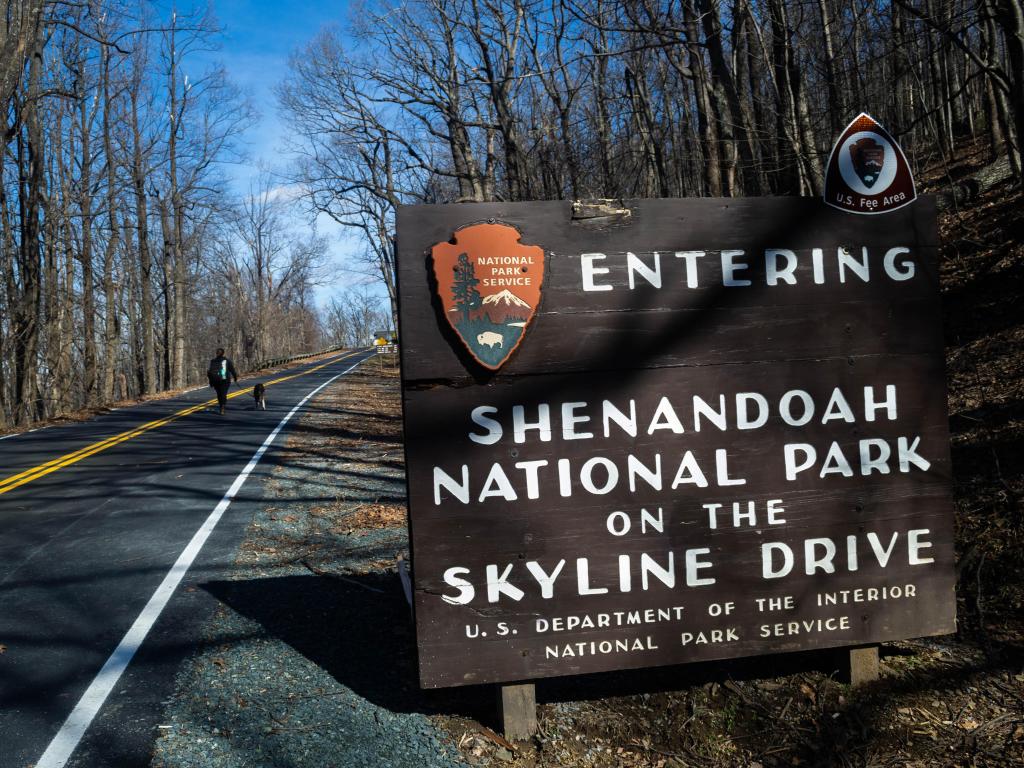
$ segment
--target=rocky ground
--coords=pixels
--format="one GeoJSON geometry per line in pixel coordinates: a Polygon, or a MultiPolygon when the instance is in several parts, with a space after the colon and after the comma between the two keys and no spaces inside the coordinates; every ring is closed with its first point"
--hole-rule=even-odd
{"type": "Polygon", "coordinates": [[[426,766],[437,765],[727,767],[814,766],[1024,766],[1024,313],[1024,198],[1002,186],[987,191],[967,209],[943,214],[942,278],[945,304],[959,568],[958,635],[883,645],[880,681],[855,691],[838,680],[836,654],[800,654],[644,672],[544,681],[538,685],[540,735],[530,743],[511,745],[495,733],[493,688],[424,693],[416,687],[413,630],[395,562],[407,549],[397,371],[374,360],[322,393],[289,437],[231,578],[208,586],[224,604],[206,634],[212,644],[183,670],[153,766],[426,766]]]}

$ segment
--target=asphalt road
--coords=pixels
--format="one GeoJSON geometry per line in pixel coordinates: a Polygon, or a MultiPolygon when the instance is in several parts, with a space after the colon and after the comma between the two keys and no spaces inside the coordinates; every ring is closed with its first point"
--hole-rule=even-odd
{"type": "MultiPolygon", "coordinates": [[[[243,382],[243,386],[299,374],[268,386],[266,411],[256,410],[248,393],[232,399],[225,417],[208,408],[187,412],[213,395],[207,387],[173,398],[118,410],[87,422],[52,427],[0,440],[0,768],[34,766],[62,727],[71,712],[197,532],[277,425],[308,393],[369,355],[365,350],[243,382]]],[[[199,625],[214,607],[211,596],[193,585],[213,578],[230,562],[257,500],[269,462],[263,461],[240,488],[125,671],[76,746],[67,766],[147,766],[163,700],[171,693],[177,664],[197,647],[199,625]]],[[[266,451],[269,460],[283,434],[266,451]]]]}

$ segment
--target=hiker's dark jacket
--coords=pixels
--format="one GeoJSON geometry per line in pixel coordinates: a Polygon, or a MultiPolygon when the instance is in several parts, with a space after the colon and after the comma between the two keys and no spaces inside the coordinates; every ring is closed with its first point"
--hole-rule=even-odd
{"type": "Polygon", "coordinates": [[[209,366],[208,373],[209,382],[211,386],[215,386],[219,384],[229,384],[232,378],[237,382],[238,375],[232,361],[228,358],[220,356],[212,359],[209,366]]]}

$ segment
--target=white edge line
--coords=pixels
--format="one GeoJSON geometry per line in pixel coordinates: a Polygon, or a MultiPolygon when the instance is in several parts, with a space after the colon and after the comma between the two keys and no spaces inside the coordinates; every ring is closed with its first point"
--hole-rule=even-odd
{"type": "Polygon", "coordinates": [[[359,360],[347,369],[329,379],[307,394],[279,423],[257,450],[241,473],[237,476],[227,492],[189,542],[125,635],[97,674],[36,764],[34,768],[64,768],[105,701],[168,603],[173,594],[233,499],[282,429],[293,416],[308,400],[334,381],[350,372],[363,361],[359,360]]]}
{"type": "Polygon", "coordinates": [[[46,426],[33,428],[22,432],[15,433],[11,433],[6,435],[0,436],[0,441],[29,434],[49,428],[51,425],[46,426]]]}

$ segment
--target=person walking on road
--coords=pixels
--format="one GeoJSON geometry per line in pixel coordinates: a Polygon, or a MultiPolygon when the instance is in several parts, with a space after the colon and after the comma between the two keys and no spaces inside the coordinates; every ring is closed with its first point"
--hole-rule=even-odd
{"type": "Polygon", "coordinates": [[[225,356],[224,348],[217,348],[216,357],[211,360],[208,371],[209,384],[216,390],[219,406],[219,412],[222,416],[226,412],[227,394],[232,377],[237,385],[238,375],[232,361],[225,356]]]}

